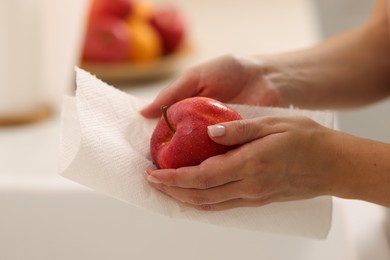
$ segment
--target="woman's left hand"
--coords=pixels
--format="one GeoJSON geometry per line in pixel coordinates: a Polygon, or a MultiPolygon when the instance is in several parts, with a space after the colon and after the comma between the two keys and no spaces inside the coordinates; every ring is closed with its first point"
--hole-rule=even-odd
{"type": "Polygon", "coordinates": [[[197,166],[174,169],[166,169],[158,170],[148,169],[145,176],[152,186],[171,197],[187,205],[204,210],[224,210],[239,207],[261,206],[269,203],[304,199],[331,194],[335,188],[338,150],[337,132],[322,126],[306,117],[293,117],[259,117],[254,119],[229,122],[209,127],[209,135],[215,142],[226,145],[241,145],[227,153],[209,158],[197,166]]]}

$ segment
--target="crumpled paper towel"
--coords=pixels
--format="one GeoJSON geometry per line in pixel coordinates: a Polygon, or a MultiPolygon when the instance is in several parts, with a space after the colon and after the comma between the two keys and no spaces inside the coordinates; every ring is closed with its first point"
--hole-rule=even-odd
{"type": "MultiPolygon", "coordinates": [[[[152,165],[149,149],[149,140],[157,121],[143,118],[138,111],[150,102],[127,94],[110,86],[88,73],[80,69],[76,69],[77,75],[77,89],[75,97],[65,97],[63,106],[61,134],[60,174],[69,179],[132,205],[174,218],[203,222],[228,227],[322,239],[326,238],[331,225],[332,213],[332,197],[321,197],[300,201],[276,203],[256,208],[241,208],[218,212],[199,211],[195,209],[182,206],[172,199],[150,187],[143,175],[146,168],[152,165]]],[[[331,113],[291,109],[266,108],[237,105],[232,105],[244,118],[266,115],[305,115],[328,127],[333,127],[333,117],[331,113]]]]}

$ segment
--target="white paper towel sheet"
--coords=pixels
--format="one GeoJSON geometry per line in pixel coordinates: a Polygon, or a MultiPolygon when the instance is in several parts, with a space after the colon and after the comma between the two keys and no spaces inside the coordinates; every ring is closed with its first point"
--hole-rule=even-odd
{"type": "MultiPolygon", "coordinates": [[[[325,239],[330,229],[332,216],[332,197],[320,197],[312,199],[292,202],[276,203],[257,208],[241,208],[218,212],[208,212],[182,206],[172,199],[150,187],[143,175],[146,168],[152,165],[149,150],[149,141],[157,120],[144,119],[138,111],[150,102],[130,95],[120,91],[99,80],[83,70],[77,69],[77,89],[75,97],[65,97],[64,101],[62,119],[60,157],[60,174],[65,177],[81,184],[135,206],[174,218],[208,223],[221,226],[321,239],[325,239]]],[[[291,109],[269,108],[238,105],[230,105],[235,109],[245,118],[266,115],[302,115],[307,116],[328,127],[333,127],[333,117],[331,113],[291,109]]]]}

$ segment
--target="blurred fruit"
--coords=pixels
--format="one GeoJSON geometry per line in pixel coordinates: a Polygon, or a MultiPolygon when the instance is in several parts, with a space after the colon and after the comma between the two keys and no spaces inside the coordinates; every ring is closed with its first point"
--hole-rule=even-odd
{"type": "Polygon", "coordinates": [[[122,19],[117,18],[113,16],[103,16],[92,21],[89,25],[84,43],[83,60],[91,61],[104,62],[124,61],[128,58],[129,52],[129,47],[131,44],[131,37],[129,33],[127,23],[122,19]]]}
{"type": "Polygon", "coordinates": [[[178,52],[181,48],[186,36],[186,25],[183,13],[174,6],[156,6],[152,4],[147,0],[91,0],[92,2],[84,45],[83,56],[83,61],[105,63],[103,62],[130,63],[141,63],[153,61],[160,59],[164,56],[178,52]]]}
{"type": "Polygon", "coordinates": [[[163,46],[162,41],[158,33],[147,21],[139,19],[133,18],[128,22],[129,26],[128,29],[131,36],[132,41],[129,50],[129,55],[130,61],[137,62],[145,62],[152,61],[158,59],[162,55],[163,51],[163,46]]]}
{"type": "Polygon", "coordinates": [[[93,0],[92,3],[91,10],[90,14],[91,14],[92,19],[98,18],[100,16],[111,15],[116,17],[123,18],[127,17],[131,12],[133,8],[134,2],[134,0],[93,0]]]}
{"type": "Polygon", "coordinates": [[[152,5],[149,2],[140,0],[142,1],[138,1],[134,2],[132,13],[129,17],[130,17],[130,19],[134,18],[141,19],[145,19],[145,20],[149,19],[152,15],[154,9],[152,5]]]}
{"type": "Polygon", "coordinates": [[[158,31],[161,36],[163,42],[165,54],[170,54],[174,52],[179,49],[184,41],[186,32],[186,23],[183,15],[180,10],[173,6],[165,6],[157,9],[153,12],[150,22],[153,26],[158,31]]]}

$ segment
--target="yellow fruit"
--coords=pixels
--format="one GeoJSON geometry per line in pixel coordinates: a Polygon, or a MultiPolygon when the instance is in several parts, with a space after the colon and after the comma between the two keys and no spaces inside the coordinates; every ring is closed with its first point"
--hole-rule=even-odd
{"type": "Polygon", "coordinates": [[[145,19],[145,20],[150,18],[153,12],[153,6],[149,2],[140,0],[142,1],[136,1],[134,4],[132,15],[134,17],[140,19],[145,19]]]}
{"type": "Polygon", "coordinates": [[[161,57],[163,52],[163,44],[159,34],[149,23],[143,20],[134,18],[128,22],[129,26],[129,30],[130,36],[131,41],[129,53],[129,60],[137,63],[153,61],[161,57]]]}

